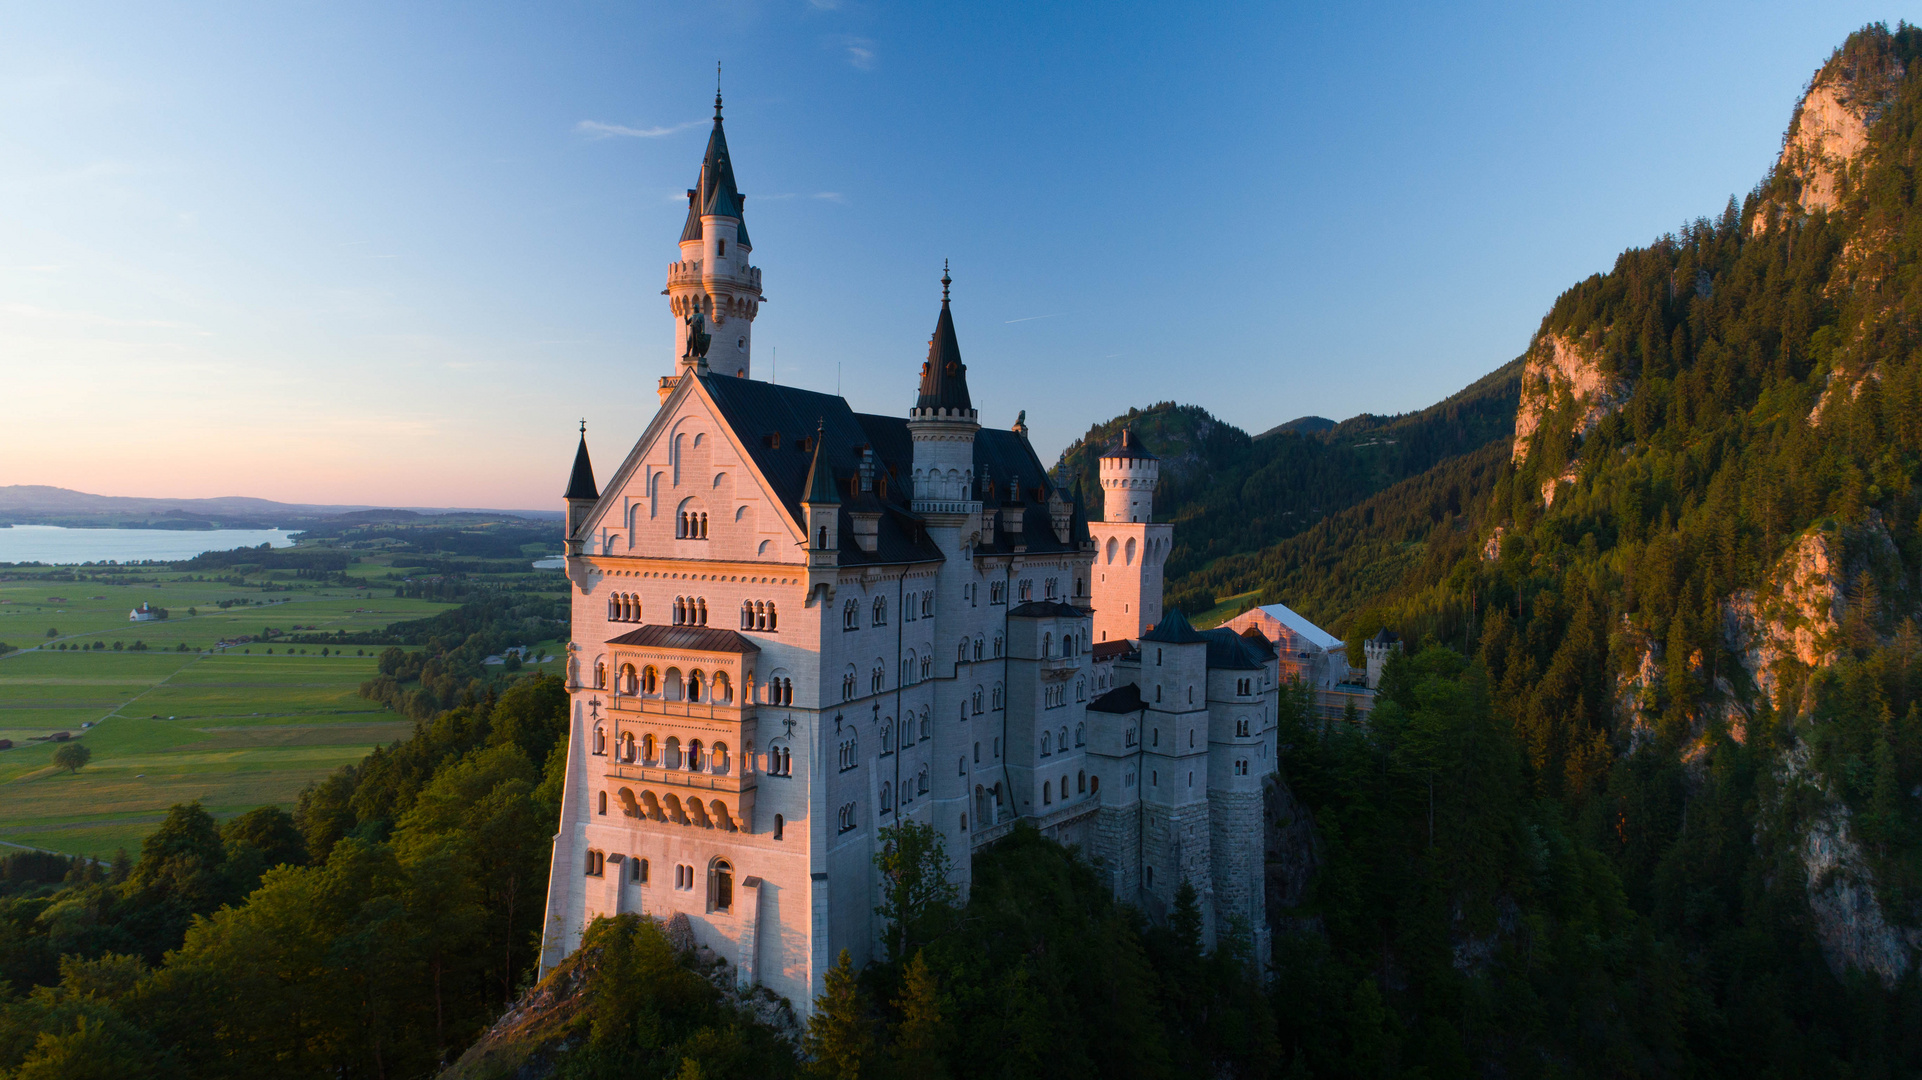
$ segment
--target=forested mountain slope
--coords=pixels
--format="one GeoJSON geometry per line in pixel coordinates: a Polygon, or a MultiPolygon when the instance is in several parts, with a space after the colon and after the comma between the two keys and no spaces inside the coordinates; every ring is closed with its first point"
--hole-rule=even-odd
{"type": "Polygon", "coordinates": [[[1098,424],[1063,452],[1054,475],[1077,486],[1093,513],[1099,514],[1098,456],[1127,427],[1132,427],[1162,460],[1155,518],[1178,524],[1167,571],[1172,593],[1184,608],[1199,611],[1213,605],[1212,597],[1182,595],[1192,587],[1185,578],[1219,559],[1254,552],[1296,534],[1398,482],[1423,474],[1438,464],[1510,439],[1520,388],[1521,362],[1517,359],[1442,402],[1415,413],[1386,417],[1365,414],[1327,427],[1295,421],[1255,437],[1218,420],[1199,407],[1165,402],[1098,424]]]}

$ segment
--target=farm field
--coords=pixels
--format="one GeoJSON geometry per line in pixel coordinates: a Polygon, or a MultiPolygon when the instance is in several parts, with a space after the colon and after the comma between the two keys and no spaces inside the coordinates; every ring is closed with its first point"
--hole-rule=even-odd
{"type": "MultiPolygon", "coordinates": [[[[359,694],[359,685],[376,674],[380,645],[314,645],[258,640],[263,634],[366,634],[455,608],[455,603],[395,597],[395,586],[417,571],[391,565],[385,553],[357,553],[359,560],[319,579],[292,570],[248,567],[197,574],[159,564],[0,568],[0,642],[12,648],[0,651],[0,738],[13,744],[0,752],[0,843],[106,858],[122,847],[136,855],[141,841],[174,804],[196,800],[221,819],[270,803],[292,809],[303,787],[409,733],[414,722],[359,694]],[[90,749],[92,759],[75,774],[51,764],[60,731],[90,749]],[[131,622],[128,614],[142,603],[168,610],[164,621],[131,622]]],[[[561,656],[559,642],[527,642],[561,656]]],[[[523,670],[559,670],[560,661],[523,670]]]]}

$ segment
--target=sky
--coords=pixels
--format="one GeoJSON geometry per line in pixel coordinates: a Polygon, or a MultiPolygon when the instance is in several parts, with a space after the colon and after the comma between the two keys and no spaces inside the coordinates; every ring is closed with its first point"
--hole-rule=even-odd
{"type": "Polygon", "coordinates": [[[1752,189],[1772,163],[1801,88],[1834,47],[1865,22],[1915,17],[1909,7],[1853,3],[1551,4],[883,4],[844,0],[738,0],[726,3],[0,3],[0,484],[48,484],[108,495],[261,497],[293,502],[556,509],[582,421],[602,478],[624,457],[657,409],[656,379],[672,372],[674,323],[661,293],[706,139],[720,62],[729,142],[767,297],[754,326],[754,377],[845,395],[858,411],[905,414],[937,315],[942,261],[951,262],[957,331],[984,426],[1008,426],[1022,409],[1045,461],[1096,423],[1160,400],[1193,403],[1254,434],[1298,416],[1404,412],[1430,405],[1522,353],[1556,295],[1617,257],[1752,189]]]}

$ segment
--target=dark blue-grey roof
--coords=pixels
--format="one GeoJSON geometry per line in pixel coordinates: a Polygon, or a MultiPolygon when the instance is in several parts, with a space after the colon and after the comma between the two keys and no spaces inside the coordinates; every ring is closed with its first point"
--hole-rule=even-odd
{"type": "Polygon", "coordinates": [[[1146,703],[1141,696],[1138,685],[1134,683],[1125,683],[1096,698],[1087,705],[1087,710],[1108,713],[1127,713],[1138,712],[1146,707],[1146,703]]]}
{"type": "Polygon", "coordinates": [[[1124,428],[1115,443],[1101,453],[1101,458],[1110,458],[1146,460],[1159,460],[1141,442],[1139,437],[1130,428],[1124,428]]]}
{"type": "Polygon", "coordinates": [[[962,361],[945,286],[948,279],[944,273],[944,295],[935,330],[929,344],[928,356],[921,370],[921,379],[915,409],[957,410],[964,414],[972,410],[971,400],[966,381],[966,366],[962,361]]]}
{"type": "Polygon", "coordinates": [[[1085,617],[1088,613],[1070,604],[1054,601],[1043,600],[1023,603],[1011,609],[1008,613],[1009,618],[1085,617]]]}
{"type": "Polygon", "coordinates": [[[1200,643],[1208,640],[1195,630],[1180,610],[1176,608],[1165,614],[1157,625],[1141,635],[1140,640],[1168,644],[1185,644],[1200,643]]]}
{"type": "MultiPolygon", "coordinates": [[[[920,518],[911,512],[913,449],[906,418],[856,413],[838,396],[748,379],[709,374],[698,377],[762,476],[796,520],[805,520],[802,506],[814,457],[809,440],[819,431],[821,461],[845,512],[882,512],[876,552],[864,552],[846,540],[840,546],[841,563],[891,563],[941,560],[939,549],[928,539],[920,518]],[[871,447],[877,460],[875,491],[864,493],[853,491],[863,447],[871,447]]],[[[973,439],[976,476],[1000,476],[1002,492],[1015,477],[1026,494],[1033,495],[1045,480],[1045,468],[1027,440],[1012,431],[982,429],[973,439]]],[[[1073,533],[1066,545],[1056,539],[1045,500],[1008,510],[1021,513],[1023,546],[1031,553],[1078,550],[1073,533]]],[[[998,541],[989,538],[975,549],[983,554],[1014,550],[1011,534],[998,541]]],[[[851,525],[843,521],[840,536],[852,537],[851,525]]]]}
{"type": "Polygon", "coordinates": [[[579,499],[596,500],[600,497],[593,474],[588,449],[585,444],[583,432],[570,477],[569,483],[563,498],[569,500],[579,499]]]}
{"type": "Polygon", "coordinates": [[[1218,628],[1198,633],[1207,643],[1207,668],[1212,669],[1237,670],[1257,670],[1264,667],[1266,659],[1252,643],[1231,629],[1218,628]]]}
{"type": "Polygon", "coordinates": [[[701,216],[711,214],[732,217],[740,221],[735,242],[742,248],[752,248],[743,217],[744,196],[740,194],[732,168],[722,121],[720,100],[717,94],[714,124],[703,160],[697,187],[688,191],[689,211],[680,241],[701,240],[704,235],[701,216]]]}

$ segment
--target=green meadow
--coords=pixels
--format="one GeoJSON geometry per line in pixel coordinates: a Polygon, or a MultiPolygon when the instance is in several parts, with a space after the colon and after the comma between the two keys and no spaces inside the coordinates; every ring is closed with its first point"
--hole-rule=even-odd
{"type": "Polygon", "coordinates": [[[349,647],[322,657],[320,647],[249,644],[214,653],[216,641],[298,626],[318,632],[378,630],[395,621],[429,616],[452,605],[392,598],[336,587],[285,592],[152,573],[140,584],[50,581],[37,577],[0,583],[0,639],[20,650],[0,657],[0,737],[15,744],[0,754],[0,842],[106,857],[122,846],[132,850],[172,804],[197,799],[222,818],[269,802],[290,807],[306,784],[409,732],[412,723],[357,695],[359,683],[375,674],[375,647],[349,647]],[[52,734],[65,730],[93,752],[88,765],[73,775],[51,765],[52,734]],[[129,611],[143,600],[169,609],[170,619],[153,623],[130,623],[129,611]],[[248,600],[221,610],[219,600],[248,600]]]}

